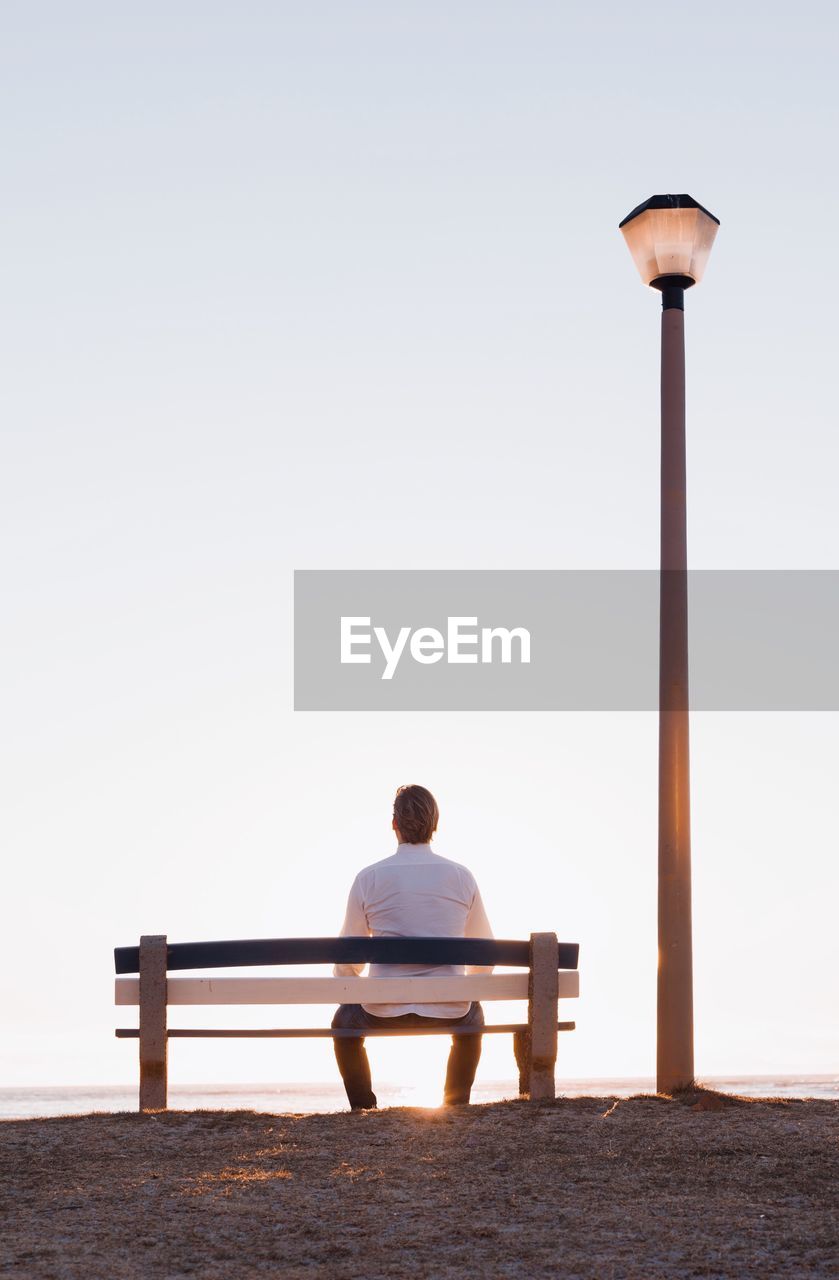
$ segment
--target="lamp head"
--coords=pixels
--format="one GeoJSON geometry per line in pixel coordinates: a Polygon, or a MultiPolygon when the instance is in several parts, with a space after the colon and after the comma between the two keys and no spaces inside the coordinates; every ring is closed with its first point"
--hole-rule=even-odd
{"type": "Polygon", "coordinates": [[[644,284],[661,290],[676,285],[683,289],[701,281],[719,225],[717,218],[687,194],[664,194],[653,196],[633,210],[619,225],[644,284]]]}

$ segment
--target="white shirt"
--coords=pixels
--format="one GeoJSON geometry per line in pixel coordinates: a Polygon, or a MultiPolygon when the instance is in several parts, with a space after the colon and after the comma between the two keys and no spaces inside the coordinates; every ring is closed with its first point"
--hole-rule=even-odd
{"type": "MultiPolygon", "coordinates": [[[[433,852],[429,844],[403,844],[399,845],[395,854],[362,870],[356,877],[351,889],[341,936],[428,937],[493,937],[476,881],[468,869],[433,852]]],[[[466,1014],[470,1006],[468,1002],[417,1004],[363,1004],[363,1008],[377,1016],[390,1017],[412,1012],[428,1017],[457,1018],[466,1014]]],[[[421,976],[492,972],[492,966],[414,966],[403,964],[370,964],[370,976],[421,976]]],[[[341,977],[360,975],[364,964],[335,964],[334,975],[341,977]]]]}

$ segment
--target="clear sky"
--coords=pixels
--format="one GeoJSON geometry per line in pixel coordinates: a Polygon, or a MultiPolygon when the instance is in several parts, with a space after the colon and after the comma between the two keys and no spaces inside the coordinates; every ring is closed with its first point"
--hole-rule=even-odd
{"type": "MultiPolygon", "coordinates": [[[[689,548],[694,568],[839,568],[835,387],[837,19],[829,4],[505,3],[45,3],[5,3],[1,13],[2,259],[3,880],[1,1084],[133,1080],[136,1048],[113,1040],[111,947],[159,930],[176,940],[337,932],[353,872],[391,850],[390,803],[397,784],[419,781],[437,793],[443,813],[437,849],[474,869],[499,936],[551,929],[582,944],[578,1033],[562,1041],[561,1073],[573,1076],[653,1073],[655,983],[656,723],[654,714],[295,714],[291,708],[291,573],[296,568],[653,568],[658,558],[658,296],[642,289],[616,224],[652,192],[689,191],[723,222],[704,283],[687,296],[689,548]]],[[[697,714],[692,729],[698,1071],[702,1074],[836,1069],[837,715],[697,714]]],[[[176,1046],[173,1079],[336,1079],[327,1045],[258,1045],[176,1046]]],[[[490,1044],[483,1073],[512,1075],[510,1045],[490,1044]]],[[[412,1057],[390,1046],[379,1054],[385,1074],[411,1070],[412,1057]]],[[[443,1044],[421,1049],[437,1064],[443,1044]]]]}

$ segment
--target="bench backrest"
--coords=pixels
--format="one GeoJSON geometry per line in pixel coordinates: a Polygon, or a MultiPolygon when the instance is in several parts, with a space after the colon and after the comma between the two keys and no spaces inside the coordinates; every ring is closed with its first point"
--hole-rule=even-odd
{"type": "MultiPolygon", "coordinates": [[[[400,938],[360,937],[235,940],[167,944],[166,971],[300,964],[380,963],[442,965],[457,964],[530,968],[531,962],[531,945],[529,941],[464,938],[400,938]]],[[[139,973],[139,946],[115,947],[115,971],[117,975],[139,973]]],[[[557,969],[577,970],[580,944],[557,943],[557,969]]]]}
{"type": "MultiPolygon", "coordinates": [[[[526,973],[409,976],[403,975],[368,977],[195,977],[166,979],[165,1003],[169,1005],[313,1004],[328,1003],[427,1003],[469,1000],[528,1000],[532,959],[530,942],[453,938],[347,938],[255,940],[166,944],[165,972],[190,969],[326,963],[367,963],[426,965],[497,965],[526,968],[526,973]]],[[[571,997],[578,995],[578,944],[555,944],[558,996],[571,997]]],[[[122,1006],[140,1004],[141,977],[117,977],[114,1003],[122,1006]]],[[[139,946],[115,950],[117,974],[139,973],[141,961],[139,946]]],[[[154,960],[158,981],[164,976],[163,938],[159,938],[154,960]]]]}

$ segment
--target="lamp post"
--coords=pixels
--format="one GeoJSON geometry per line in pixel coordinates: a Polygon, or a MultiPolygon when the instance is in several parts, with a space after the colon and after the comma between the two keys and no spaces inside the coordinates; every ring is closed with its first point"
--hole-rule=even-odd
{"type": "Polygon", "coordinates": [[[631,212],[619,225],[644,283],[662,292],[661,365],[661,512],[659,722],[657,1071],[657,1091],[667,1094],[691,1086],[694,1078],[690,835],[689,728],[685,420],[684,291],[700,281],[720,222],[688,195],[654,195],[631,212]]]}

